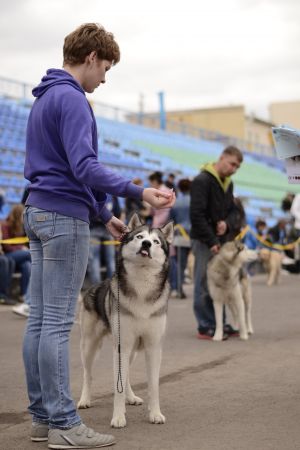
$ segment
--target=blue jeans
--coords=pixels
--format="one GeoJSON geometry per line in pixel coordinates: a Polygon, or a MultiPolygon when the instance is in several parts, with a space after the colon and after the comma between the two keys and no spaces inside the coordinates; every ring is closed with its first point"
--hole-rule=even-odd
{"type": "Polygon", "coordinates": [[[89,226],[86,222],[73,218],[27,206],[24,215],[24,226],[30,242],[30,248],[32,260],[32,268],[30,284],[30,313],[24,338],[23,349],[23,356],[27,381],[28,394],[30,403],[29,410],[33,417],[33,421],[49,424],[49,428],[58,428],[65,429],[81,423],[81,419],[78,415],[70,392],[69,371],[69,337],[75,314],[77,300],[84,278],[87,266],[89,242],[89,226]]]}
{"type": "Polygon", "coordinates": [[[115,270],[115,245],[105,245],[93,242],[93,240],[97,241],[106,240],[113,240],[103,224],[103,227],[96,227],[91,230],[91,240],[90,245],[87,272],[91,284],[96,284],[101,282],[101,257],[103,253],[106,269],[107,278],[111,278],[115,270]]]}
{"type": "Polygon", "coordinates": [[[31,260],[30,251],[27,249],[23,249],[25,250],[19,249],[21,250],[18,250],[7,253],[7,257],[15,262],[16,271],[20,272],[21,274],[21,285],[20,283],[21,291],[21,295],[25,297],[28,287],[30,278],[31,268],[31,260]]]}
{"type": "MultiPolygon", "coordinates": [[[[198,331],[207,328],[211,328],[215,329],[216,326],[213,302],[208,290],[207,279],[207,266],[209,261],[213,256],[208,246],[205,244],[197,240],[192,240],[192,250],[195,257],[194,274],[194,312],[198,325],[198,331]]],[[[223,322],[225,325],[226,319],[225,306],[223,309],[223,322]]]]}
{"type": "Polygon", "coordinates": [[[212,300],[208,292],[207,279],[207,265],[212,256],[212,254],[208,246],[197,240],[192,240],[192,250],[195,256],[194,275],[194,312],[198,325],[198,331],[202,328],[215,328],[215,315],[212,300]]]}
{"type": "Polygon", "coordinates": [[[190,248],[186,247],[178,247],[176,248],[177,254],[177,288],[178,292],[182,293],[183,289],[184,278],[185,270],[187,265],[188,257],[190,252],[190,248]]]}

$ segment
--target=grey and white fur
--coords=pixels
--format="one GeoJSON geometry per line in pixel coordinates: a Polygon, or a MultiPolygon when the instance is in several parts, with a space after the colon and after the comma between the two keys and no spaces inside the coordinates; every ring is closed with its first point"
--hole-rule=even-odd
{"type": "Polygon", "coordinates": [[[149,412],[149,419],[151,423],[165,423],[165,416],[161,413],[159,399],[159,377],[162,348],[162,340],[166,329],[167,307],[170,289],[168,281],[169,253],[169,246],[173,238],[173,223],[170,222],[160,229],[153,229],[142,223],[138,215],[134,214],[128,224],[128,233],[122,241],[119,251],[116,274],[112,278],[90,288],[84,297],[80,316],[81,330],[81,355],[84,371],[82,393],[78,404],[78,408],[87,408],[91,406],[91,395],[92,365],[98,348],[100,348],[105,335],[112,334],[114,367],[114,405],[111,426],[117,428],[126,427],[126,409],[125,404],[139,405],[143,403],[142,399],[135,395],[131,387],[129,377],[129,368],[135,356],[137,350],[144,349],[148,382],[149,412]],[[121,373],[124,390],[120,389],[118,342],[118,322],[117,303],[119,299],[121,342],[121,373]]]}
{"type": "Polygon", "coordinates": [[[213,339],[215,341],[221,341],[223,338],[223,306],[227,304],[232,314],[235,328],[239,329],[240,339],[247,340],[249,334],[253,334],[253,329],[251,313],[252,301],[251,285],[249,277],[244,267],[245,263],[252,261],[257,259],[257,252],[248,249],[241,241],[231,241],[224,244],[221,248],[218,254],[213,257],[208,264],[207,275],[208,286],[213,302],[216,324],[216,328],[213,339]]]}

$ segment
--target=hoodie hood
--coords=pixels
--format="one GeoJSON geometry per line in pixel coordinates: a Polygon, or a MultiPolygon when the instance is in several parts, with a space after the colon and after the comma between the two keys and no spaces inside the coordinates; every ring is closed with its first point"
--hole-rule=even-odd
{"type": "Polygon", "coordinates": [[[214,166],[214,163],[208,163],[206,164],[205,164],[201,167],[202,171],[205,171],[209,173],[215,177],[220,185],[224,191],[225,193],[231,183],[231,177],[227,177],[223,180],[221,179],[214,166]]]}
{"type": "Polygon", "coordinates": [[[64,70],[60,69],[48,69],[45,75],[42,79],[40,84],[32,90],[33,97],[40,97],[50,88],[55,85],[64,84],[68,84],[85,95],[84,91],[80,85],[69,73],[64,70]]]}

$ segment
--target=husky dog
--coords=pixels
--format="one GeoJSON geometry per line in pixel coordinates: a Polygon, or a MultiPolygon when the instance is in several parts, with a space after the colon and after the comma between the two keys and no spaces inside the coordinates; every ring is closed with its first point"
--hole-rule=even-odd
{"type": "Polygon", "coordinates": [[[253,330],[251,316],[251,309],[252,299],[250,282],[247,274],[243,267],[243,264],[257,259],[257,255],[255,251],[250,250],[242,243],[238,241],[231,241],[224,244],[217,255],[213,257],[208,264],[207,275],[209,291],[213,301],[216,323],[216,328],[213,340],[217,341],[221,341],[223,337],[223,305],[227,304],[231,311],[234,322],[234,326],[239,329],[240,338],[244,340],[248,340],[248,333],[253,335],[253,330]]]}
{"type": "Polygon", "coordinates": [[[137,350],[144,349],[147,369],[149,404],[149,419],[151,423],[165,423],[165,416],[160,412],[159,395],[159,373],[160,369],[162,340],[166,327],[167,304],[170,291],[168,280],[168,267],[169,263],[168,250],[173,238],[173,223],[170,222],[160,229],[152,229],[142,223],[138,215],[134,213],[128,225],[128,233],[123,240],[120,247],[116,274],[112,278],[90,288],[83,299],[81,314],[81,355],[84,372],[82,392],[78,407],[86,408],[91,406],[91,376],[92,364],[98,347],[100,347],[104,336],[111,333],[113,338],[114,360],[114,407],[111,427],[121,428],[126,426],[125,409],[125,403],[136,405],[142,404],[143,400],[135,395],[131,387],[129,379],[129,368],[137,350]]]}
{"type": "Polygon", "coordinates": [[[274,284],[278,284],[280,276],[283,257],[283,253],[276,251],[270,250],[266,248],[259,249],[259,256],[266,271],[268,275],[267,286],[271,286],[274,284]]]}

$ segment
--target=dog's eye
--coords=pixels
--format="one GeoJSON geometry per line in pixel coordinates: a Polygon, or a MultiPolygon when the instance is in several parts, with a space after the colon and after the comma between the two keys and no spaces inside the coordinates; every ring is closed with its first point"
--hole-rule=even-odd
{"type": "Polygon", "coordinates": [[[155,244],[160,244],[160,241],[156,239],[153,241],[155,244]]]}
{"type": "Polygon", "coordinates": [[[142,239],[144,237],[141,235],[137,235],[137,237],[136,235],[137,239],[142,239]]]}

